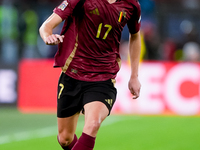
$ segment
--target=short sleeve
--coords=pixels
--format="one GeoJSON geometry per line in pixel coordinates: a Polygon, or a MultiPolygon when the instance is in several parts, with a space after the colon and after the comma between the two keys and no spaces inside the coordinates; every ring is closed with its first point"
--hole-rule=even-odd
{"type": "Polygon", "coordinates": [[[62,19],[62,20],[66,20],[68,17],[72,16],[73,12],[74,9],[77,4],[80,0],[64,0],[60,5],[53,10],[53,12],[60,16],[62,19]]]}
{"type": "Polygon", "coordinates": [[[137,33],[140,29],[141,23],[141,8],[139,2],[136,2],[135,5],[133,13],[130,19],[128,20],[127,25],[130,33],[133,34],[137,33]]]}

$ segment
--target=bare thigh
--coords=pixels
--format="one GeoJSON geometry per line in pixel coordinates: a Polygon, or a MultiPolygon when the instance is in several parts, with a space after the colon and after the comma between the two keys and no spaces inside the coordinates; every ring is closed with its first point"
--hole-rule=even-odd
{"type": "Polygon", "coordinates": [[[108,109],[104,103],[98,101],[94,101],[94,102],[87,103],[84,107],[85,113],[85,125],[83,131],[85,133],[94,137],[96,137],[96,135],[98,131],[100,126],[103,121],[107,116],[109,114],[109,110],[108,109]]]}

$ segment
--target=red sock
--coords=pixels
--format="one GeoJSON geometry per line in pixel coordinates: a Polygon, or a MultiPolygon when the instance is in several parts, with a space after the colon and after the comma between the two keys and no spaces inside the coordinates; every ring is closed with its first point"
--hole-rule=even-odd
{"type": "Polygon", "coordinates": [[[84,133],[82,133],[81,137],[79,139],[72,149],[73,150],[93,150],[95,142],[95,138],[84,133]]]}
{"type": "MultiPolygon", "coordinates": [[[[74,134],[74,138],[72,142],[67,146],[60,146],[64,149],[62,150],[71,150],[78,140],[77,136],[75,135],[77,134],[74,134]]],[[[57,138],[58,140],[59,143],[59,138],[57,138]]]]}
{"type": "Polygon", "coordinates": [[[75,135],[77,134],[74,134],[74,138],[72,142],[68,145],[68,148],[71,150],[78,140],[77,136],[75,135]]]}

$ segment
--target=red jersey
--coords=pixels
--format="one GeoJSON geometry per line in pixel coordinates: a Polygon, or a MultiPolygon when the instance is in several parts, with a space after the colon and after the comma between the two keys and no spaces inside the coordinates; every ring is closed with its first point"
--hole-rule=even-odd
{"type": "Polygon", "coordinates": [[[60,16],[64,20],[66,20],[61,34],[64,34],[65,36],[63,43],[59,44],[59,49],[55,57],[55,62],[54,66],[60,66],[67,75],[78,80],[89,81],[101,81],[110,79],[114,79],[116,75],[120,68],[120,63],[121,61],[119,53],[119,46],[123,27],[127,24],[130,33],[133,34],[138,32],[140,28],[140,19],[141,11],[140,6],[137,0],[119,0],[116,2],[111,4],[106,0],[85,0],[83,7],[83,12],[79,11],[74,17],[73,10],[75,6],[79,0],[65,0],[61,5],[54,9],[54,12],[60,16]]]}

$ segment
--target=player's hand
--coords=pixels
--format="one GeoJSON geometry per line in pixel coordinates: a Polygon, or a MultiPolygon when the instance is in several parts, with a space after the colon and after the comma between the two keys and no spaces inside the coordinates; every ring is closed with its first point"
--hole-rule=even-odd
{"type": "Polygon", "coordinates": [[[128,85],[129,89],[133,96],[133,99],[137,99],[139,97],[140,93],[140,91],[141,85],[137,77],[133,77],[135,78],[130,78],[128,85]]]}
{"type": "Polygon", "coordinates": [[[44,42],[48,45],[56,45],[63,42],[64,36],[65,35],[53,34],[51,35],[50,35],[44,39],[44,42]]]}

